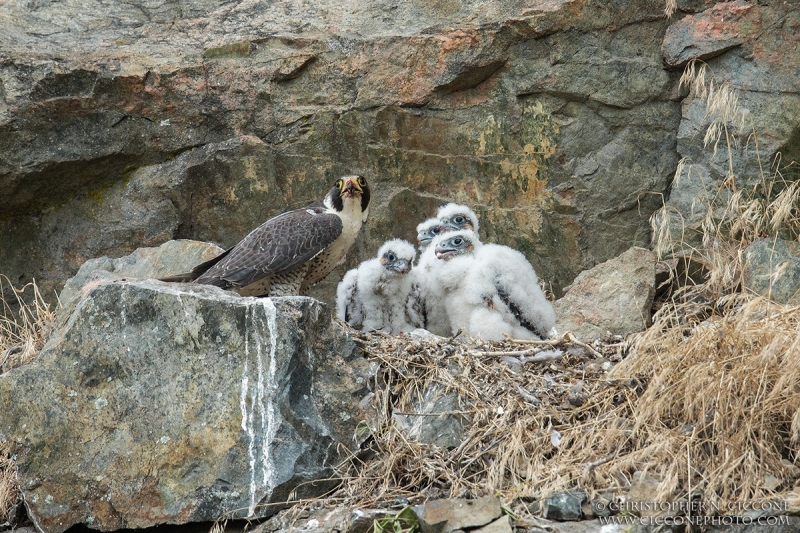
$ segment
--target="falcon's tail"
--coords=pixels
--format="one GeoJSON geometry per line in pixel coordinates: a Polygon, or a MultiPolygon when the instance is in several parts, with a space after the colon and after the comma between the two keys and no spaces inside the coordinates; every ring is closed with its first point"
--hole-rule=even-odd
{"type": "Polygon", "coordinates": [[[229,254],[232,248],[230,248],[217,256],[194,267],[190,272],[186,273],[178,274],[162,278],[159,278],[159,281],[170,282],[193,282],[229,254]]]}

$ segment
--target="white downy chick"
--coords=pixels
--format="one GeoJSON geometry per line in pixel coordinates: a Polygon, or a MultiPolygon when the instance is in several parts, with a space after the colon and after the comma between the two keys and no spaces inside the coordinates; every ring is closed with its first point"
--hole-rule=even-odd
{"type": "Polygon", "coordinates": [[[477,217],[472,209],[462,204],[449,203],[439,208],[436,218],[425,221],[418,228],[418,242],[420,238],[420,227],[433,227],[434,221],[438,221],[439,225],[438,230],[432,230],[436,234],[425,249],[421,250],[421,255],[415,270],[415,281],[414,285],[415,293],[414,303],[418,312],[413,316],[418,319],[422,317],[423,321],[415,320],[415,324],[441,336],[447,336],[451,334],[447,313],[442,299],[445,289],[441,286],[435,271],[443,264],[436,258],[435,249],[435,244],[440,241],[443,234],[454,231],[464,229],[477,231],[479,224],[477,217]]]}
{"type": "Polygon", "coordinates": [[[407,297],[411,290],[411,268],[416,253],[413,245],[404,240],[394,239],[383,244],[379,250],[376,258],[364,262],[356,269],[349,271],[337,288],[337,315],[356,328],[367,331],[380,330],[390,333],[413,330],[414,326],[408,323],[405,314],[407,297]]]}
{"type": "Polygon", "coordinates": [[[481,244],[475,240],[474,233],[461,231],[449,234],[437,246],[437,255],[470,258],[467,269],[461,268],[448,275],[438,274],[446,280],[455,278],[456,287],[445,294],[445,303],[452,330],[462,329],[472,336],[490,340],[504,340],[504,334],[521,339],[534,339],[547,338],[555,329],[555,314],[552,306],[540,288],[535,271],[523,254],[509,247],[495,244],[481,244]]]}

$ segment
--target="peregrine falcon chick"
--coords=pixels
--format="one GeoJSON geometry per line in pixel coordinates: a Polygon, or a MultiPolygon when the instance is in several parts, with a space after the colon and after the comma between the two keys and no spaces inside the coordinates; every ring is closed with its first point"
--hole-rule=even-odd
{"type": "Polygon", "coordinates": [[[436,270],[443,264],[436,259],[435,248],[435,243],[441,240],[441,235],[454,231],[464,229],[477,231],[479,227],[479,221],[473,210],[463,204],[449,203],[439,208],[436,218],[424,222],[418,226],[418,242],[422,234],[419,230],[421,226],[433,227],[433,221],[438,220],[439,228],[430,245],[422,251],[414,275],[415,280],[412,292],[414,308],[422,311],[409,315],[418,319],[413,321],[418,327],[422,327],[440,336],[447,336],[451,335],[449,322],[444,304],[443,296],[446,289],[441,284],[440,277],[436,275],[436,270]],[[419,323],[419,317],[424,318],[423,323],[419,323]]]}
{"type": "Polygon", "coordinates": [[[537,339],[546,338],[554,332],[556,317],[552,306],[540,288],[535,271],[523,254],[507,246],[480,243],[474,232],[466,230],[445,234],[436,246],[437,258],[446,262],[436,270],[437,280],[443,288],[445,305],[452,332],[462,329],[472,336],[490,340],[504,340],[504,334],[521,339],[537,339]]]}
{"type": "Polygon", "coordinates": [[[377,257],[364,262],[347,273],[337,288],[336,310],[338,316],[355,328],[367,331],[380,330],[390,333],[408,332],[415,328],[406,319],[406,299],[411,290],[411,269],[416,253],[412,244],[402,239],[393,239],[383,244],[379,250],[377,257]]]}
{"type": "Polygon", "coordinates": [[[305,207],[286,212],[267,221],[247,235],[242,241],[213,259],[197,266],[191,272],[161,279],[165,281],[206,284],[234,290],[243,296],[278,296],[305,295],[310,287],[323,279],[341,261],[354,242],[362,226],[367,221],[371,194],[369,185],[364,177],[352,175],[339,178],[323,198],[305,207]]]}

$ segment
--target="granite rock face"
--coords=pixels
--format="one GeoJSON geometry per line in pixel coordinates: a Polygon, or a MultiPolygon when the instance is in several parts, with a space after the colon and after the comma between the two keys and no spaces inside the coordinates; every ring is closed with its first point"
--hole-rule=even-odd
{"type": "MultiPolygon", "coordinates": [[[[371,180],[375,194],[371,219],[344,264],[311,294],[331,303],[338,278],[392,237],[414,239],[414,226],[451,199],[472,205],[481,218],[482,239],[521,249],[558,297],[579,272],[650,240],[649,216],[667,200],[689,220],[692,197],[705,192],[699,183],[714,183],[727,164],[723,157],[709,164],[701,139],[707,121],[703,104],[677,88],[682,67],[691,59],[706,59],[716,76],[743,92],[739,102],[751,112],[765,162],[781,149],[784,163],[800,158],[798,14],[789,1],[679,2],[679,14],[665,20],[663,0],[562,0],[431,2],[338,2],[301,0],[112,4],[98,0],[6,2],[0,10],[0,189],[0,249],[15,251],[0,256],[0,271],[21,283],[35,277],[44,290],[58,288],[90,257],[121,256],[143,246],[156,246],[169,239],[190,238],[229,247],[266,219],[319,198],[339,174],[361,172],[371,180]],[[679,158],[686,156],[708,180],[687,179],[670,189],[679,158]]],[[[751,176],[754,168],[745,131],[733,160],[737,175],[751,176]]]]}
{"type": "Polygon", "coordinates": [[[332,324],[329,308],[312,299],[300,297],[269,299],[242,298],[211,287],[184,288],[153,281],[116,281],[96,287],[83,296],[66,322],[31,364],[0,375],[0,437],[12,443],[21,488],[31,519],[44,533],[59,533],[78,523],[100,531],[214,520],[226,513],[241,517],[270,515],[280,507],[260,507],[262,503],[286,501],[293,490],[300,499],[331,489],[330,478],[333,464],[358,447],[356,426],[371,416],[358,403],[369,393],[367,385],[376,368],[360,356],[354,344],[332,324]]]}
{"type": "MultiPolygon", "coordinates": [[[[387,0],[348,4],[299,0],[108,5],[98,0],[14,3],[0,9],[0,188],[0,248],[26,251],[0,258],[0,271],[21,282],[35,277],[44,288],[58,288],[90,257],[122,255],[175,238],[198,239],[229,247],[269,217],[319,198],[341,173],[360,172],[371,180],[375,194],[371,220],[338,275],[367,258],[389,237],[414,238],[414,226],[451,199],[468,203],[478,211],[486,240],[511,245],[524,253],[558,294],[583,268],[649,240],[648,215],[660,205],[652,191],[664,192],[676,164],[675,137],[680,116],[674,85],[678,75],[663,68],[660,46],[667,24],[659,1],[637,0],[614,4],[568,0],[519,2],[401,3],[387,0]]],[[[338,277],[334,273],[311,294],[331,302],[338,277]]]]}
{"type": "Polygon", "coordinates": [[[210,243],[188,240],[171,240],[157,247],[141,248],[126,256],[118,258],[101,257],[88,260],[80,268],[75,276],[67,280],[59,296],[60,302],[66,306],[75,298],[79,296],[82,289],[95,271],[102,270],[122,278],[143,279],[156,279],[179,273],[188,272],[197,265],[215,257],[225,250],[210,243]]]}
{"type": "Polygon", "coordinates": [[[560,332],[572,331],[579,339],[590,340],[603,337],[608,333],[625,336],[643,330],[650,325],[651,309],[655,292],[655,274],[656,258],[653,252],[640,248],[632,248],[619,256],[581,273],[576,279],[564,297],[554,302],[554,307],[557,317],[557,327],[560,332]]]}

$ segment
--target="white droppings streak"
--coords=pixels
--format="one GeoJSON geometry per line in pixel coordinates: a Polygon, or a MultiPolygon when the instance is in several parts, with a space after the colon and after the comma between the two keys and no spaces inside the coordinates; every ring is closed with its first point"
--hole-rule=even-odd
{"type": "Polygon", "coordinates": [[[252,516],[255,508],[255,494],[256,490],[255,481],[255,432],[253,426],[253,420],[252,413],[248,410],[247,399],[249,392],[249,377],[248,372],[249,350],[249,340],[248,331],[246,328],[245,333],[245,359],[243,369],[242,384],[240,400],[240,407],[242,415],[241,427],[248,437],[248,459],[250,474],[250,503],[248,516],[252,516]]]}
{"type": "Polygon", "coordinates": [[[248,436],[248,455],[250,471],[250,496],[248,516],[254,516],[256,504],[269,496],[276,483],[275,477],[276,473],[271,454],[271,446],[278,428],[277,413],[274,401],[277,388],[275,381],[277,368],[276,357],[277,335],[277,311],[272,301],[268,297],[260,300],[263,304],[264,316],[256,320],[256,305],[249,307],[247,314],[245,337],[245,356],[240,403],[242,414],[242,428],[248,436]],[[249,376],[250,358],[249,335],[251,331],[255,345],[255,362],[256,378],[252,384],[249,376]],[[265,343],[262,333],[265,328],[269,330],[269,361],[264,361],[265,353],[264,347],[265,343]],[[260,426],[256,427],[256,410],[260,426]],[[261,482],[262,487],[257,487],[256,478],[261,482]],[[259,489],[265,490],[265,494],[258,495],[259,489]],[[260,454],[257,449],[260,445],[260,454]]]}
{"type": "MultiPolygon", "coordinates": [[[[266,298],[262,300],[267,320],[267,324],[270,335],[270,344],[267,382],[269,387],[270,396],[266,411],[267,417],[266,423],[264,427],[266,433],[265,438],[265,442],[271,443],[274,439],[277,429],[275,406],[274,399],[276,395],[276,367],[277,327],[277,311],[271,299],[266,298]]],[[[275,474],[273,465],[268,455],[268,447],[264,446],[264,484],[271,487],[275,485],[274,478],[275,474]]]]}

